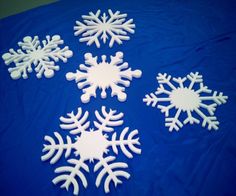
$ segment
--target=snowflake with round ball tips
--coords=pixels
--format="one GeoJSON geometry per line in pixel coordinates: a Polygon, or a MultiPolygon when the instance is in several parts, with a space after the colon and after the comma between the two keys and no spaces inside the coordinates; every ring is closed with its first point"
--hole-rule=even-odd
{"type": "Polygon", "coordinates": [[[122,40],[128,40],[131,38],[126,34],[130,33],[134,33],[135,24],[133,24],[133,19],[128,19],[130,20],[126,21],[127,14],[122,14],[118,11],[117,10],[114,14],[109,8],[108,12],[108,16],[105,12],[101,15],[100,16],[101,12],[99,9],[95,14],[93,12],[89,12],[89,15],[83,15],[82,18],[84,19],[83,23],[79,21],[76,21],[76,26],[74,26],[75,33],[73,34],[76,36],[82,34],[82,38],[80,38],[80,42],[87,42],[87,45],[91,45],[91,44],[95,43],[98,48],[100,47],[99,37],[101,38],[104,44],[105,44],[109,37],[110,36],[111,38],[109,43],[109,47],[113,46],[114,42],[117,42],[118,44],[122,44],[122,40]]]}
{"type": "Polygon", "coordinates": [[[15,67],[7,69],[10,73],[11,79],[18,79],[21,77],[27,80],[29,72],[30,74],[33,70],[32,65],[34,65],[37,78],[41,78],[44,73],[45,78],[50,78],[54,76],[55,71],[59,70],[59,66],[54,64],[60,60],[62,60],[64,63],[67,62],[67,58],[70,58],[73,54],[67,45],[62,49],[57,46],[62,45],[64,42],[59,35],[55,35],[51,37],[51,36],[47,35],[45,40],[42,40],[42,45],[40,42],[38,36],[31,37],[29,36],[24,37],[23,42],[18,42],[18,45],[22,48],[15,51],[14,49],[10,49],[8,53],[3,54],[2,57],[6,65],[10,65],[13,61],[15,63],[15,67]]]}
{"type": "Polygon", "coordinates": [[[50,160],[50,163],[53,164],[57,162],[65,151],[65,158],[69,158],[74,150],[74,158],[71,158],[67,161],[69,166],[58,167],[55,171],[59,175],[53,179],[53,183],[56,184],[61,183],[61,188],[65,188],[68,192],[70,185],[72,185],[74,195],[79,195],[79,184],[77,180],[81,180],[83,186],[87,189],[88,183],[83,172],[89,172],[88,161],[91,163],[96,161],[93,171],[98,173],[95,184],[98,188],[104,178],[104,189],[106,193],[111,192],[109,187],[111,182],[116,186],[122,182],[119,177],[129,178],[131,176],[127,171],[123,170],[129,166],[123,162],[114,162],[116,156],[109,156],[109,150],[111,150],[116,154],[118,154],[118,146],[127,158],[133,158],[132,152],[140,155],[142,150],[138,148],[139,145],[138,130],[134,130],[129,133],[129,127],[125,127],[121,132],[120,136],[117,138],[117,133],[114,129],[114,127],[119,126],[123,124],[123,113],[118,113],[114,110],[107,111],[103,105],[101,112],[95,111],[95,115],[97,119],[94,123],[94,129],[90,128],[90,123],[87,119],[89,115],[87,111],[83,113],[81,108],[78,108],[78,111],[75,115],[74,112],[68,113],[68,117],[60,117],[61,124],[60,127],[65,130],[69,130],[69,133],[75,137],[74,142],[69,135],[66,138],[66,142],[64,142],[62,136],[57,132],[53,132],[58,142],[58,144],[51,136],[45,136],[45,141],[48,143],[44,145],[43,152],[46,152],[41,158],[42,161],[50,160]],[[114,132],[111,136],[108,134],[114,132]]]}
{"type": "Polygon", "coordinates": [[[149,106],[156,107],[160,109],[162,113],[164,113],[166,117],[166,121],[165,126],[169,127],[169,131],[175,130],[178,131],[183,125],[188,123],[192,124],[196,123],[200,123],[200,121],[197,117],[198,114],[202,120],[202,126],[204,127],[207,125],[208,130],[214,129],[217,130],[218,128],[219,122],[214,115],[217,105],[225,104],[228,97],[223,95],[223,93],[219,93],[215,90],[212,95],[208,96],[213,92],[206,86],[204,86],[202,76],[197,72],[195,73],[190,73],[187,77],[179,78],[172,78],[170,75],[158,73],[157,79],[160,85],[155,93],[147,94],[143,100],[149,106]],[[186,119],[182,123],[179,118],[184,111],[187,115],[186,119]],[[173,109],[177,110],[174,117],[169,117],[170,110],[173,109]],[[188,86],[184,85],[187,81],[190,82],[188,86]],[[205,114],[204,111],[205,109],[210,115],[205,114]],[[173,83],[173,82],[178,84],[177,88],[173,83]],[[160,103],[167,104],[165,105],[160,105],[160,103]],[[195,90],[197,84],[199,87],[195,90]]]}
{"type": "Polygon", "coordinates": [[[110,57],[111,60],[108,64],[106,55],[102,55],[102,62],[98,63],[97,60],[97,56],[93,57],[91,53],[87,53],[84,55],[85,59],[85,64],[87,65],[81,64],[79,67],[81,71],[77,70],[75,73],[71,72],[67,73],[66,77],[68,81],[74,80],[77,84],[79,89],[83,89],[83,93],[84,93],[81,97],[81,102],[85,103],[89,102],[91,97],[96,97],[96,92],[97,88],[101,89],[101,97],[106,98],[107,96],[106,89],[110,87],[112,91],[110,96],[117,96],[119,101],[125,101],[127,97],[126,93],[124,92],[126,87],[130,86],[130,80],[133,78],[137,78],[141,77],[142,72],[139,70],[131,70],[131,68],[128,68],[128,63],[126,62],[123,63],[123,52],[117,52],[115,56],[110,57]]]}

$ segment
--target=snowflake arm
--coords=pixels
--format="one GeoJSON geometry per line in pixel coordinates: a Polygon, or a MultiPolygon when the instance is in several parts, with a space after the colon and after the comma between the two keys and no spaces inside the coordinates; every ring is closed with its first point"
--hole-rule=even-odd
{"type": "Polygon", "coordinates": [[[111,156],[110,156],[100,160],[95,166],[94,168],[94,172],[98,171],[100,167],[101,168],[103,165],[103,168],[98,175],[96,179],[96,186],[99,187],[101,183],[102,178],[107,174],[108,175],[105,180],[104,187],[105,192],[108,193],[110,192],[109,186],[111,181],[113,181],[115,186],[118,186],[116,185],[123,182],[117,178],[120,176],[125,177],[127,180],[130,176],[130,174],[126,172],[119,169],[114,171],[114,169],[122,168],[126,168],[129,166],[125,163],[119,162],[110,164],[111,161],[115,160],[115,157],[111,156]]]}
{"type": "Polygon", "coordinates": [[[191,73],[187,75],[187,77],[191,82],[188,88],[191,89],[193,88],[194,84],[198,83],[202,83],[203,79],[202,80],[202,75],[199,74],[199,72],[193,73],[191,71],[191,73]]]}
{"type": "Polygon", "coordinates": [[[67,172],[70,174],[62,174],[53,179],[53,183],[56,184],[57,184],[62,181],[66,181],[61,185],[61,188],[66,188],[67,192],[70,186],[72,183],[74,191],[73,192],[74,195],[78,195],[79,193],[79,186],[77,181],[75,177],[77,176],[82,182],[83,186],[86,188],[88,185],[87,181],[84,175],[80,170],[80,168],[84,169],[87,172],[89,172],[89,168],[88,167],[83,161],[84,160],[70,159],[67,162],[74,165],[74,167],[70,166],[64,166],[60,167],[55,170],[55,173],[63,173],[67,172]]]}
{"type": "Polygon", "coordinates": [[[71,135],[72,134],[77,134],[86,131],[86,129],[90,126],[90,122],[88,121],[86,122],[87,119],[89,115],[90,114],[86,111],[83,116],[82,111],[82,109],[80,108],[78,108],[77,114],[74,114],[74,112],[69,113],[66,115],[70,118],[60,117],[60,120],[63,124],[60,125],[61,128],[66,130],[70,130],[71,135]]]}
{"type": "Polygon", "coordinates": [[[111,38],[109,43],[109,47],[113,46],[114,42],[116,42],[121,45],[123,40],[128,40],[131,38],[126,34],[129,33],[134,33],[135,24],[133,24],[133,19],[129,19],[129,20],[125,22],[127,15],[128,14],[122,14],[118,11],[117,10],[114,14],[109,8],[108,12],[108,16],[106,13],[101,14],[101,11],[99,10],[94,14],[93,12],[89,12],[89,15],[82,15],[83,21],[84,22],[76,21],[76,26],[74,26],[75,33],[73,34],[76,36],[82,34],[82,38],[79,39],[80,42],[87,42],[87,45],[91,45],[91,44],[95,43],[98,48],[100,47],[99,36],[105,45],[105,43],[109,39],[109,35],[111,38]]]}
{"type": "Polygon", "coordinates": [[[202,126],[205,127],[208,123],[208,130],[211,130],[212,128],[216,130],[218,130],[219,121],[216,120],[218,119],[214,116],[208,116],[204,114],[201,110],[197,109],[195,109],[196,113],[203,119],[202,126]]]}
{"type": "Polygon", "coordinates": [[[56,163],[60,158],[61,157],[64,150],[66,150],[65,155],[66,159],[71,153],[71,151],[74,147],[74,145],[72,142],[70,137],[68,135],[66,139],[67,140],[67,144],[66,142],[65,144],[61,136],[58,132],[54,132],[54,134],[58,141],[58,144],[56,144],[53,138],[49,136],[45,136],[44,140],[48,142],[51,144],[45,144],[44,147],[43,152],[47,152],[46,154],[41,157],[42,162],[43,161],[47,161],[45,160],[51,159],[50,162],[52,164],[56,163]],[[55,154],[56,150],[58,152],[55,154]]]}
{"type": "Polygon", "coordinates": [[[125,137],[129,129],[127,126],[121,133],[120,137],[117,141],[117,135],[115,131],[112,136],[112,140],[110,142],[110,147],[111,145],[114,152],[114,153],[118,154],[118,151],[117,146],[121,146],[120,147],[122,151],[128,158],[132,158],[134,156],[127,150],[126,146],[128,146],[131,151],[137,154],[141,154],[141,150],[134,145],[140,145],[139,140],[139,138],[133,138],[138,134],[138,130],[133,130],[128,136],[126,140],[125,137]]]}
{"type": "Polygon", "coordinates": [[[94,124],[97,129],[102,132],[110,132],[114,131],[114,126],[118,126],[123,124],[123,120],[119,120],[123,117],[123,113],[120,113],[116,114],[116,110],[112,110],[110,109],[108,113],[104,105],[102,108],[102,115],[97,111],[95,111],[95,114],[98,121],[94,121],[94,124]]]}
{"type": "Polygon", "coordinates": [[[171,82],[171,78],[170,74],[169,77],[166,73],[162,74],[160,72],[156,78],[160,84],[165,84],[169,86],[172,90],[176,89],[176,88],[171,82]]]}
{"type": "Polygon", "coordinates": [[[228,96],[223,96],[223,93],[221,92],[218,94],[217,90],[216,92],[215,90],[212,96],[203,96],[199,98],[203,101],[205,100],[209,100],[213,101],[218,105],[220,105],[226,103],[226,101],[228,98],[228,96]]]}
{"type": "MultiPolygon", "coordinates": [[[[153,107],[157,106],[159,102],[161,102],[170,101],[171,99],[167,97],[163,98],[158,98],[154,93],[150,93],[150,96],[148,93],[143,100],[144,103],[145,101],[147,106],[151,105],[153,107]]],[[[160,106],[163,107],[165,106],[160,106]]]]}
{"type": "Polygon", "coordinates": [[[8,69],[13,80],[14,79],[18,79],[21,77],[25,79],[28,78],[28,73],[32,73],[32,65],[34,65],[37,78],[41,78],[44,73],[45,78],[50,78],[54,76],[54,71],[59,70],[59,66],[55,65],[54,61],[56,62],[60,60],[67,63],[67,58],[70,58],[73,54],[71,50],[67,46],[62,49],[59,48],[59,45],[65,43],[61,39],[59,35],[50,36],[46,35],[46,40],[42,40],[42,46],[39,40],[38,36],[31,37],[29,36],[24,37],[23,42],[18,42],[18,45],[23,49],[18,49],[17,51],[10,49],[8,53],[3,54],[2,57],[6,65],[8,65],[13,62],[15,63],[15,67],[8,69]]]}
{"type": "Polygon", "coordinates": [[[190,123],[191,124],[195,124],[193,123],[199,124],[200,122],[198,119],[193,117],[191,111],[189,110],[187,110],[187,117],[184,121],[183,123],[185,124],[190,123]]]}
{"type": "Polygon", "coordinates": [[[177,132],[183,125],[182,123],[179,119],[180,113],[181,113],[181,109],[178,109],[174,117],[168,118],[166,118],[166,124],[165,122],[166,127],[169,127],[169,130],[170,132],[173,131],[174,128],[177,132]]]}

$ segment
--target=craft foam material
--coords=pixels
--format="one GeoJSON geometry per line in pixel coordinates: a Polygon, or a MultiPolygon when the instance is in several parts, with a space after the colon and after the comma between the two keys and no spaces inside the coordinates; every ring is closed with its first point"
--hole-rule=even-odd
{"type": "Polygon", "coordinates": [[[82,16],[83,20],[83,23],[79,21],[76,21],[76,26],[74,26],[75,33],[73,34],[76,36],[82,34],[82,38],[79,38],[80,42],[87,42],[87,45],[91,45],[91,44],[95,43],[98,48],[100,47],[100,42],[99,40],[100,38],[105,45],[106,41],[110,39],[109,46],[110,47],[114,46],[113,45],[115,41],[116,42],[121,45],[123,40],[128,40],[131,38],[126,34],[130,33],[134,33],[135,24],[133,24],[133,19],[128,19],[130,20],[126,21],[127,14],[122,14],[118,11],[117,10],[114,14],[109,8],[108,12],[108,16],[105,12],[101,15],[101,11],[99,10],[94,14],[93,12],[89,12],[89,15],[84,15],[82,16]]]}
{"type": "Polygon", "coordinates": [[[125,87],[129,87],[131,79],[141,77],[142,73],[140,70],[131,70],[131,68],[128,68],[128,63],[126,62],[123,63],[123,52],[117,52],[114,56],[110,56],[110,62],[107,62],[107,58],[106,55],[102,55],[102,61],[98,63],[97,60],[97,56],[93,57],[91,53],[87,53],[84,55],[85,59],[85,64],[81,64],[79,67],[80,70],[76,70],[75,74],[72,72],[66,73],[66,77],[68,81],[74,80],[77,84],[79,89],[83,89],[83,94],[81,97],[81,102],[85,103],[89,102],[91,97],[96,97],[96,90],[101,88],[101,97],[106,98],[107,96],[106,89],[109,88],[111,89],[111,96],[117,96],[118,100],[122,102],[127,99],[127,94],[123,91],[125,91],[125,87]]]}
{"type": "Polygon", "coordinates": [[[203,84],[203,80],[202,76],[198,72],[194,73],[190,73],[185,77],[172,78],[170,75],[158,73],[157,80],[160,84],[155,93],[147,94],[143,100],[149,106],[160,108],[161,112],[165,114],[166,120],[165,126],[169,128],[169,131],[175,130],[178,131],[183,125],[188,123],[192,124],[196,123],[200,123],[199,117],[202,119],[202,126],[205,127],[206,125],[209,130],[213,129],[217,130],[218,128],[219,122],[214,114],[217,106],[225,103],[228,97],[223,95],[223,93],[215,91],[212,94],[212,90],[208,89],[208,87],[203,84]],[[187,117],[182,123],[179,118],[182,113],[187,113],[187,117]],[[174,117],[169,117],[169,113],[171,109],[177,110],[174,117]],[[183,84],[188,81],[190,83],[187,85],[183,84]],[[165,104],[167,101],[167,105],[159,105],[161,103],[165,104]],[[193,113],[196,113],[198,116],[194,116],[193,113]],[[209,105],[209,101],[211,102],[209,105]]]}
{"type": "Polygon", "coordinates": [[[58,46],[64,43],[64,42],[59,35],[55,35],[51,37],[51,36],[47,35],[45,40],[40,41],[38,36],[31,37],[27,36],[23,38],[23,42],[18,42],[18,46],[22,48],[15,51],[15,50],[11,48],[8,53],[3,54],[2,57],[6,65],[13,63],[15,63],[15,67],[7,69],[9,72],[12,79],[17,79],[21,78],[28,79],[28,73],[31,73],[33,70],[32,65],[34,65],[34,69],[36,73],[37,78],[41,78],[43,74],[46,78],[50,78],[54,76],[54,72],[59,70],[59,66],[54,64],[60,60],[61,60],[65,63],[67,62],[67,58],[70,58],[73,54],[67,45],[62,49],[58,46]]]}
{"type": "Polygon", "coordinates": [[[119,154],[118,147],[119,147],[126,157],[131,158],[133,157],[132,153],[141,154],[141,149],[138,148],[139,145],[138,130],[134,130],[129,133],[129,127],[125,127],[121,132],[120,137],[117,136],[117,132],[114,128],[123,124],[123,113],[118,113],[114,110],[109,109],[108,113],[103,105],[101,112],[95,111],[96,121],[94,121],[94,128],[90,128],[90,122],[87,121],[89,114],[87,111],[83,113],[80,107],[75,115],[73,112],[67,114],[68,117],[60,117],[61,124],[60,127],[65,130],[68,130],[73,137],[67,136],[65,143],[62,137],[58,132],[54,132],[55,140],[49,136],[45,136],[45,141],[48,143],[44,145],[43,152],[46,152],[41,158],[42,161],[50,160],[51,165],[59,161],[64,152],[65,158],[68,159],[68,166],[58,167],[54,172],[59,175],[53,179],[53,183],[56,184],[64,182],[61,186],[61,188],[69,189],[71,184],[73,187],[73,195],[79,195],[79,184],[77,180],[81,180],[83,186],[87,189],[88,185],[84,172],[90,172],[88,166],[85,161],[89,160],[90,164],[97,160],[98,160],[94,167],[94,172],[98,174],[95,183],[98,188],[101,183],[102,179],[105,179],[104,186],[104,190],[106,193],[110,192],[109,186],[111,181],[116,186],[122,182],[119,177],[129,178],[131,176],[127,171],[123,170],[129,166],[123,162],[115,162],[115,157],[109,155],[109,150],[112,150],[115,154],[119,154]],[[75,158],[68,158],[72,156],[75,158]]]}

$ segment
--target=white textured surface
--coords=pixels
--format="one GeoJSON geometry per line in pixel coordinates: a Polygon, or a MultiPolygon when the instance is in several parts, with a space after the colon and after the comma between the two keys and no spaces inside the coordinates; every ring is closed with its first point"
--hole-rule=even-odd
{"type": "Polygon", "coordinates": [[[103,178],[105,179],[104,184],[104,189],[106,193],[110,192],[109,186],[111,181],[116,185],[123,182],[119,178],[120,176],[128,179],[131,175],[123,169],[128,167],[128,164],[121,162],[114,162],[115,158],[114,156],[109,156],[109,149],[118,155],[118,146],[127,158],[133,158],[132,152],[141,155],[141,150],[136,146],[140,145],[138,136],[138,130],[134,130],[129,133],[129,127],[124,128],[119,137],[117,137],[117,131],[113,128],[123,124],[123,113],[118,113],[114,110],[110,109],[108,113],[103,105],[101,112],[95,111],[96,121],[94,121],[94,125],[95,129],[89,129],[90,125],[90,121],[87,121],[89,114],[88,112],[83,113],[81,108],[78,108],[78,112],[75,114],[72,112],[67,114],[67,117],[60,117],[61,124],[60,127],[65,130],[69,130],[69,132],[73,137],[75,141],[72,141],[71,137],[67,135],[65,143],[62,137],[58,132],[54,132],[56,140],[49,136],[45,136],[45,141],[48,143],[44,145],[43,153],[44,151],[45,153],[41,158],[42,161],[50,160],[50,163],[53,164],[57,162],[65,151],[65,158],[67,158],[74,152],[74,158],[68,159],[69,166],[58,167],[55,171],[59,175],[53,179],[53,184],[62,183],[61,188],[65,188],[68,190],[70,185],[72,185],[74,195],[79,195],[79,184],[77,179],[80,179],[85,189],[88,185],[87,180],[85,177],[84,172],[89,172],[89,168],[85,161],[88,160],[91,162],[98,161],[94,167],[94,172],[98,172],[95,184],[99,187],[103,178]],[[109,134],[113,132],[113,135],[109,134]]]}
{"type": "Polygon", "coordinates": [[[121,45],[123,40],[128,40],[131,38],[126,34],[130,33],[134,33],[134,30],[135,26],[133,23],[133,19],[126,21],[127,14],[120,14],[119,10],[114,13],[113,14],[112,10],[108,10],[108,15],[104,12],[101,16],[101,11],[99,10],[94,14],[93,12],[89,12],[89,15],[84,15],[82,16],[83,20],[83,23],[79,21],[76,21],[76,26],[74,26],[75,33],[73,34],[76,36],[82,34],[82,38],[80,38],[80,42],[87,42],[87,45],[91,45],[91,44],[95,43],[98,48],[100,47],[100,40],[99,42],[100,38],[105,45],[106,41],[110,39],[109,46],[110,47],[114,46],[113,45],[115,41],[116,42],[121,45]]]}
{"type": "Polygon", "coordinates": [[[197,72],[195,73],[190,73],[187,77],[179,78],[173,78],[169,75],[165,74],[158,74],[157,79],[160,84],[156,92],[145,96],[143,100],[148,105],[159,108],[166,116],[166,121],[165,126],[169,127],[169,131],[175,130],[178,131],[185,124],[189,123],[191,124],[196,123],[200,123],[200,119],[202,119],[202,126],[205,127],[206,125],[209,130],[213,129],[217,130],[218,128],[219,122],[214,114],[217,106],[225,103],[228,97],[223,95],[223,93],[219,93],[216,91],[212,92],[207,86],[204,86],[202,76],[197,72]],[[180,119],[180,115],[184,112],[188,115],[182,123],[180,119]],[[171,108],[176,110],[174,117],[169,117],[171,108]],[[189,83],[189,85],[184,85],[185,81],[189,83]],[[162,103],[167,105],[159,105],[162,103]]]}
{"type": "Polygon", "coordinates": [[[85,59],[85,64],[87,65],[82,64],[79,66],[80,70],[76,70],[75,74],[72,72],[66,73],[66,77],[68,81],[74,80],[77,84],[79,89],[83,89],[83,94],[81,97],[81,102],[85,103],[89,102],[91,97],[96,97],[96,90],[101,88],[101,97],[106,99],[107,95],[107,89],[110,88],[112,92],[111,91],[111,96],[117,96],[119,101],[125,101],[127,97],[125,92],[125,87],[128,87],[132,78],[137,78],[141,77],[142,72],[139,70],[131,70],[131,68],[128,68],[128,63],[126,62],[123,63],[123,52],[117,52],[115,56],[110,56],[110,62],[107,62],[107,57],[104,55],[102,55],[102,62],[98,63],[97,61],[97,57],[93,57],[89,52],[84,55],[85,59]]]}
{"type": "Polygon", "coordinates": [[[32,37],[28,36],[24,37],[23,42],[18,42],[18,44],[21,49],[15,50],[11,48],[8,53],[3,54],[2,57],[6,65],[8,65],[13,62],[15,63],[15,67],[7,69],[10,73],[12,79],[17,79],[21,78],[28,79],[28,73],[31,73],[33,70],[32,65],[34,65],[34,69],[37,74],[37,78],[41,78],[44,73],[45,78],[50,78],[54,76],[55,71],[59,70],[59,66],[54,64],[60,60],[62,60],[64,63],[67,62],[67,58],[70,58],[73,54],[67,45],[62,49],[58,47],[65,42],[57,35],[51,36],[46,36],[46,39],[41,42],[39,41],[39,37],[37,36],[32,37]]]}

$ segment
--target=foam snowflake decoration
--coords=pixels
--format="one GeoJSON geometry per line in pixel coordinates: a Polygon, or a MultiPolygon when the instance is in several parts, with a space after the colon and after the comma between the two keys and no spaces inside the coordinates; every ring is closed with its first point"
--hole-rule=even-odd
{"type": "Polygon", "coordinates": [[[127,14],[122,14],[118,11],[117,10],[114,14],[109,8],[108,12],[109,16],[105,13],[104,12],[102,16],[100,10],[98,10],[95,15],[93,12],[89,12],[89,15],[84,15],[82,16],[83,20],[84,23],[77,21],[76,22],[76,26],[73,27],[75,31],[74,35],[77,36],[82,33],[82,38],[80,38],[80,42],[87,42],[87,45],[91,45],[91,44],[95,43],[98,48],[100,47],[99,36],[101,40],[102,38],[103,43],[105,44],[107,40],[111,37],[109,45],[109,48],[113,46],[114,42],[117,42],[118,44],[122,44],[122,40],[128,40],[131,38],[127,35],[128,31],[130,33],[134,33],[135,24],[133,24],[133,19],[126,21],[127,14]]]}
{"type": "Polygon", "coordinates": [[[74,73],[70,72],[66,74],[67,80],[75,80],[77,84],[79,89],[83,89],[83,93],[84,93],[81,97],[81,102],[86,103],[90,101],[90,97],[96,97],[96,92],[97,88],[101,89],[101,97],[106,98],[107,96],[106,89],[110,87],[112,91],[111,96],[117,95],[119,101],[125,101],[127,97],[126,93],[124,92],[126,87],[130,86],[130,81],[133,77],[137,78],[141,77],[142,72],[140,70],[136,70],[132,71],[131,68],[128,68],[128,63],[126,62],[123,63],[123,52],[117,52],[115,56],[111,56],[110,59],[111,59],[109,63],[106,60],[106,55],[102,55],[102,62],[98,63],[97,60],[97,56],[93,58],[92,54],[88,53],[84,54],[85,60],[85,64],[87,65],[81,64],[79,67],[81,71],[78,70],[74,73]]]}
{"type": "Polygon", "coordinates": [[[120,136],[118,137],[114,127],[119,126],[123,124],[123,113],[118,113],[114,110],[109,109],[108,113],[103,105],[101,112],[95,111],[95,115],[97,119],[94,123],[94,128],[89,129],[90,123],[87,119],[89,115],[87,111],[83,114],[82,109],[78,107],[78,111],[75,115],[74,112],[68,113],[68,117],[60,117],[61,124],[60,127],[65,130],[69,130],[69,132],[74,138],[73,142],[70,136],[66,136],[66,141],[64,142],[62,137],[58,132],[54,132],[54,134],[58,143],[50,136],[45,136],[45,140],[49,144],[45,144],[43,150],[45,153],[41,158],[42,161],[50,160],[50,163],[53,164],[57,162],[65,151],[65,158],[68,158],[74,150],[74,156],[67,161],[69,166],[58,167],[55,171],[59,175],[52,180],[54,184],[62,183],[61,188],[66,188],[67,192],[71,184],[73,187],[73,195],[79,195],[79,184],[77,180],[81,180],[83,186],[87,188],[88,184],[84,174],[85,171],[89,173],[88,160],[91,164],[96,161],[93,171],[98,173],[95,184],[99,187],[103,178],[104,180],[104,189],[107,194],[109,191],[110,182],[113,182],[115,186],[123,181],[118,177],[130,178],[130,174],[124,170],[128,165],[123,162],[114,162],[116,156],[109,156],[109,150],[111,150],[116,154],[118,154],[118,146],[127,158],[133,158],[132,152],[140,155],[142,150],[138,148],[139,143],[139,139],[137,136],[139,130],[134,130],[129,133],[129,127],[124,128],[121,132],[120,136]],[[113,132],[110,136],[109,134],[113,132]]]}
{"type": "Polygon", "coordinates": [[[31,73],[33,71],[32,66],[33,64],[35,66],[35,70],[37,78],[41,78],[44,73],[45,78],[50,78],[54,76],[54,71],[59,70],[59,66],[54,63],[59,61],[60,58],[64,63],[67,62],[67,58],[71,57],[73,54],[67,45],[62,50],[58,46],[64,43],[62,39],[61,39],[59,35],[55,35],[51,37],[51,36],[47,35],[45,40],[42,40],[41,44],[38,36],[31,37],[27,36],[23,38],[23,42],[18,42],[18,45],[22,48],[15,51],[15,50],[11,48],[8,53],[3,54],[2,57],[6,65],[8,65],[13,62],[15,63],[15,68],[9,68],[8,70],[12,79],[18,79],[22,76],[24,79],[28,78],[28,73],[31,73]]]}
{"type": "Polygon", "coordinates": [[[228,97],[223,95],[223,93],[215,91],[212,94],[212,90],[208,89],[208,87],[203,84],[203,80],[202,76],[198,72],[194,73],[191,73],[185,77],[172,78],[170,75],[158,73],[157,79],[160,85],[155,93],[152,93],[146,96],[143,100],[149,106],[156,107],[160,109],[162,113],[164,113],[166,117],[166,121],[165,126],[169,127],[169,131],[175,130],[178,131],[184,124],[191,123],[189,124],[197,123],[201,123],[197,116],[201,118],[203,127],[207,126],[208,130],[214,129],[217,130],[218,128],[219,122],[214,115],[217,105],[225,104],[228,97]],[[186,113],[187,116],[183,122],[179,119],[182,112],[186,113]],[[176,112],[174,117],[169,117],[170,110],[174,108],[176,112]],[[166,104],[167,105],[160,105],[159,103],[166,104]],[[185,85],[186,81],[189,85],[185,85]],[[177,87],[173,85],[177,83],[177,87]],[[206,111],[209,114],[205,114],[206,111]]]}

